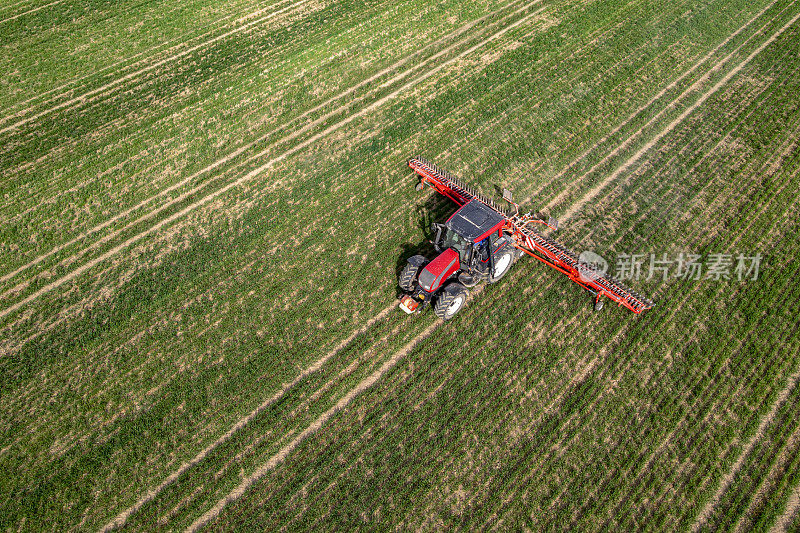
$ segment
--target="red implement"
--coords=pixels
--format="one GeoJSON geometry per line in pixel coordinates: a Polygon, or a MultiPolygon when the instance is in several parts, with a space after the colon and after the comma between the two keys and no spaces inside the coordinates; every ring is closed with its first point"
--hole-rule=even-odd
{"type": "Polygon", "coordinates": [[[526,225],[536,222],[543,222],[528,215],[508,214],[493,201],[479,193],[445,171],[420,158],[412,158],[408,164],[421,177],[421,183],[430,185],[437,191],[462,206],[471,200],[476,199],[498,213],[505,219],[503,231],[513,237],[517,248],[566,275],[573,281],[590,291],[595,297],[596,308],[603,306],[600,297],[604,296],[636,313],[652,308],[654,304],[651,300],[626,287],[611,276],[597,270],[591,265],[580,262],[577,256],[556,241],[544,236],[526,225]]]}

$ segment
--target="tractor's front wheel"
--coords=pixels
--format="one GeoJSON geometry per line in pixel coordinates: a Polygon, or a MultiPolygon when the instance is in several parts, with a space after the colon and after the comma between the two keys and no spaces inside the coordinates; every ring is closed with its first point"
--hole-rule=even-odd
{"type": "Polygon", "coordinates": [[[414,288],[414,283],[420,268],[409,263],[407,263],[401,272],[398,283],[401,289],[406,292],[412,292],[414,288]]]}
{"type": "Polygon", "coordinates": [[[489,278],[489,283],[494,283],[500,280],[504,276],[505,276],[514,262],[514,252],[508,248],[501,252],[495,257],[493,262],[494,264],[492,272],[489,278]]]}
{"type": "Polygon", "coordinates": [[[434,307],[434,313],[440,318],[444,320],[449,320],[463,308],[466,302],[467,294],[467,289],[459,283],[454,282],[447,285],[443,290],[441,294],[436,300],[434,307]]]}

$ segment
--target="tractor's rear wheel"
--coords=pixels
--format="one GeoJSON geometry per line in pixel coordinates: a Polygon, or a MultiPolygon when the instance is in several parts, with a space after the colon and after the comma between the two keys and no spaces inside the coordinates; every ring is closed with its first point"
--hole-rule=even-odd
{"type": "Polygon", "coordinates": [[[504,276],[505,276],[514,262],[514,252],[510,249],[505,249],[499,253],[493,259],[494,266],[491,274],[489,277],[489,282],[492,283],[499,281],[504,276]]]}
{"type": "Polygon", "coordinates": [[[434,313],[440,318],[444,320],[449,320],[463,308],[466,302],[467,294],[467,289],[459,283],[454,282],[447,285],[443,290],[441,294],[436,300],[434,307],[434,313]]]}
{"type": "Polygon", "coordinates": [[[401,289],[406,292],[412,292],[414,288],[414,283],[416,279],[417,275],[419,271],[419,267],[415,266],[408,262],[403,269],[400,275],[398,284],[401,289]]]}

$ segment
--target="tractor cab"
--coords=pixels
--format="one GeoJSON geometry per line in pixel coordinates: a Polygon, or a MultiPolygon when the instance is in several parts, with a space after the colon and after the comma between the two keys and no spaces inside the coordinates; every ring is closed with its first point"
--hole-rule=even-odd
{"type": "Polygon", "coordinates": [[[433,244],[437,252],[449,249],[455,250],[458,254],[460,263],[465,270],[472,270],[475,266],[480,270],[486,270],[479,268],[489,261],[489,249],[494,246],[501,234],[505,220],[501,215],[478,200],[473,199],[458,210],[443,224],[433,224],[434,236],[433,244]]]}

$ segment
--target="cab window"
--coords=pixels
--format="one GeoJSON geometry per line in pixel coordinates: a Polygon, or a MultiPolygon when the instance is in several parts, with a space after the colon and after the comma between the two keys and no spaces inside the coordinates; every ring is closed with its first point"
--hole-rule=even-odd
{"type": "Polygon", "coordinates": [[[453,248],[458,252],[461,263],[466,263],[469,259],[470,243],[460,235],[453,231],[448,229],[446,233],[442,244],[442,248],[453,248]]]}

